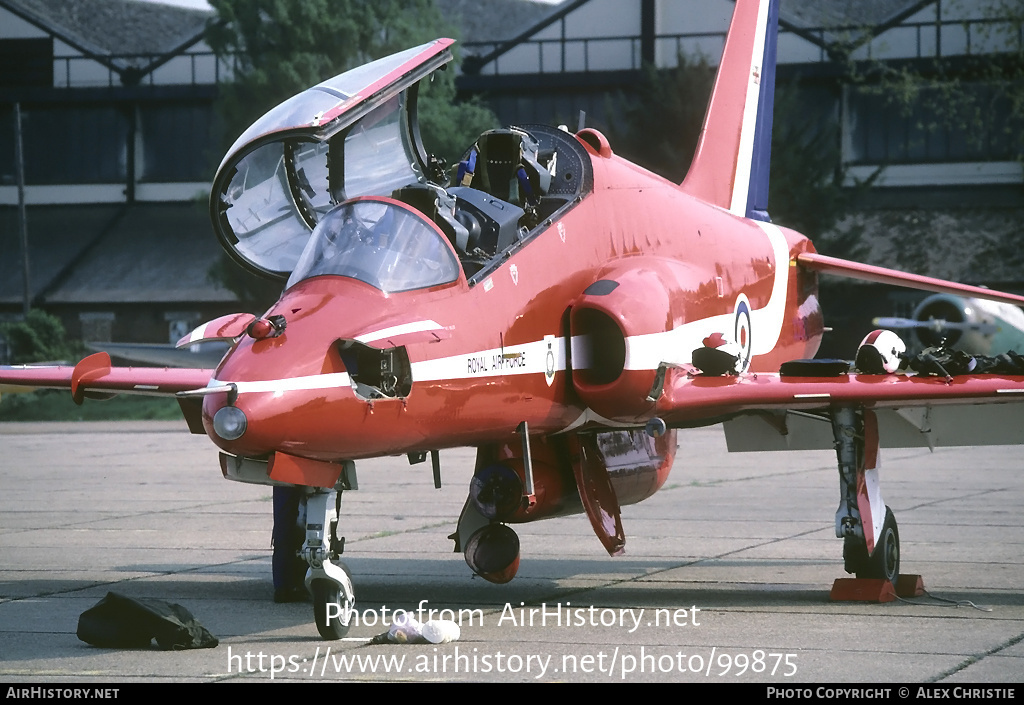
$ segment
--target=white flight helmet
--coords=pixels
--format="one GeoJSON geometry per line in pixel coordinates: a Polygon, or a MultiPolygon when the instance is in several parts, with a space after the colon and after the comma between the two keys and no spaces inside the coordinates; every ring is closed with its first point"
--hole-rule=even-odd
{"type": "Polygon", "coordinates": [[[857,370],[862,373],[873,374],[894,373],[899,367],[907,346],[898,335],[888,330],[875,330],[868,334],[861,342],[857,351],[855,363],[857,370]]]}

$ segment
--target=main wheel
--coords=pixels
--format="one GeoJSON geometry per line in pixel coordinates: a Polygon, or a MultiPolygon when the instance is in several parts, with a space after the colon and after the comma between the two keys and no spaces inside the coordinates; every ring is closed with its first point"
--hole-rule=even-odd
{"type": "Polygon", "coordinates": [[[350,612],[354,607],[354,592],[347,567],[339,562],[337,564],[345,574],[345,585],[340,585],[333,580],[323,579],[313,580],[311,585],[313,596],[314,615],[317,631],[324,640],[337,640],[347,636],[352,622],[350,612]]]}
{"type": "Polygon", "coordinates": [[[886,579],[894,585],[898,582],[900,565],[898,525],[890,508],[886,507],[886,513],[880,537],[873,553],[869,557],[863,540],[848,536],[844,541],[844,561],[847,572],[855,573],[857,578],[886,579]]]}

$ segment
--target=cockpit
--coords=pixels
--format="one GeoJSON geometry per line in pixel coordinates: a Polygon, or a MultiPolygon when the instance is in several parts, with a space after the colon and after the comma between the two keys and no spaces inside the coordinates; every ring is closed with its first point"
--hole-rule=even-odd
{"type": "Polygon", "coordinates": [[[456,251],[469,281],[472,285],[551,223],[558,212],[576,203],[591,187],[588,157],[576,138],[564,131],[544,125],[489,131],[480,136],[454,168],[446,184],[414,184],[395,191],[393,197],[408,203],[430,217],[448,237],[456,251]]]}
{"type": "Polygon", "coordinates": [[[480,136],[450,172],[437,169],[420,141],[415,116],[418,83],[450,60],[450,40],[438,40],[349,71],[287,100],[255,123],[237,140],[217,171],[210,207],[216,232],[230,254],[245,267],[258,274],[285,279],[289,287],[305,278],[327,275],[349,276],[390,293],[430,287],[455,281],[463,271],[471,287],[581,199],[592,187],[589,156],[576,138],[564,130],[539,125],[489,131],[480,136]]]}

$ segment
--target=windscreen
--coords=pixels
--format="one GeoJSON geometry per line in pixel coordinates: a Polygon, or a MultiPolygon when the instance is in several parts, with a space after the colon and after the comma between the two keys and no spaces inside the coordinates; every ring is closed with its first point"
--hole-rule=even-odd
{"type": "Polygon", "coordinates": [[[340,204],[319,222],[288,281],[287,286],[312,277],[330,275],[350,277],[362,281],[387,293],[391,293],[431,287],[455,281],[460,273],[459,264],[450,246],[438,230],[416,213],[392,202],[373,199],[361,199],[340,204]]]}

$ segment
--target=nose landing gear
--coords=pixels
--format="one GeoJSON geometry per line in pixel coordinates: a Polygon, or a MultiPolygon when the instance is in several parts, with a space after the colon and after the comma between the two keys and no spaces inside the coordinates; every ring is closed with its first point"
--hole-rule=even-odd
{"type": "Polygon", "coordinates": [[[319,635],[326,640],[337,640],[347,635],[351,626],[355,600],[354,589],[347,566],[338,559],[344,549],[344,538],[337,538],[338,517],[341,501],[341,492],[334,490],[317,490],[306,498],[306,539],[301,551],[302,556],[310,565],[304,582],[313,595],[315,621],[319,635]]]}

